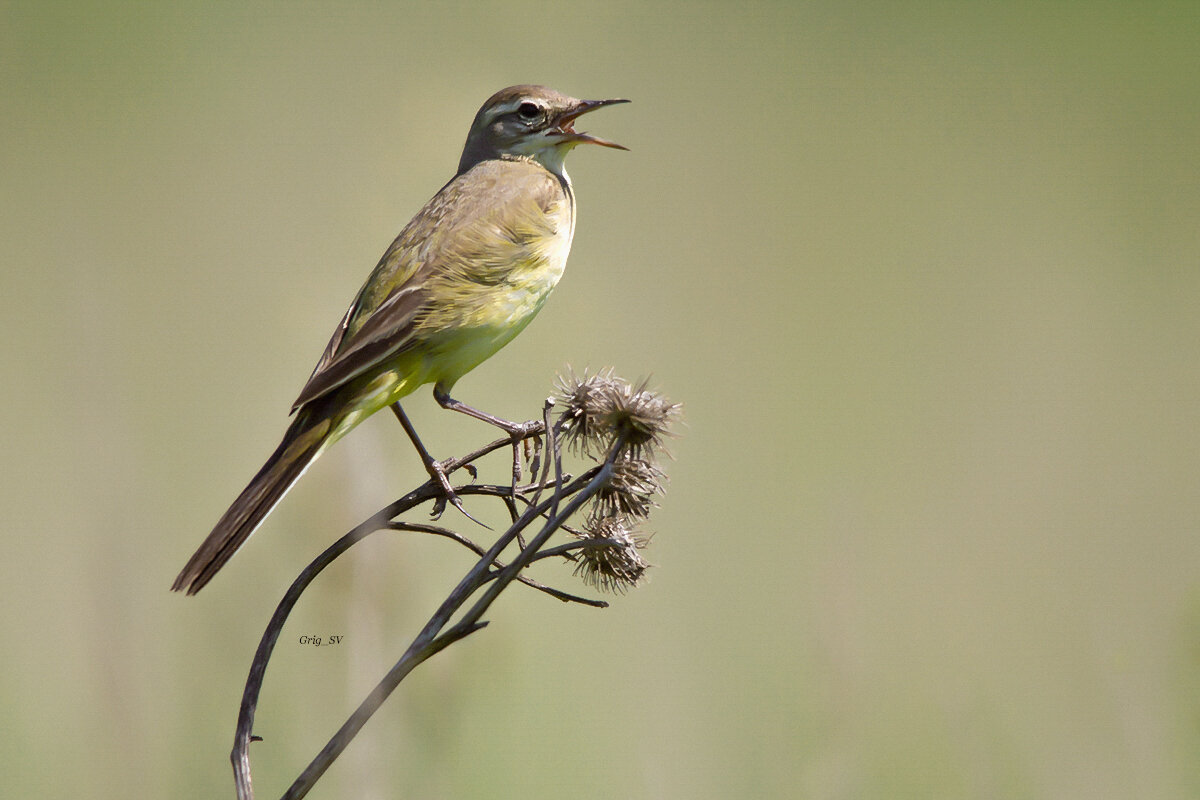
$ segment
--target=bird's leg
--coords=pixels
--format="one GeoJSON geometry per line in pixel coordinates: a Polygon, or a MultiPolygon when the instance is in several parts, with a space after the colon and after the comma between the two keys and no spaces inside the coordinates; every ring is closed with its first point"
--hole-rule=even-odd
{"type": "Polygon", "coordinates": [[[439,385],[435,385],[433,394],[436,400],[442,408],[460,412],[490,424],[503,430],[512,438],[514,450],[513,475],[514,498],[516,485],[521,479],[521,464],[517,448],[519,443],[528,441],[529,434],[540,434],[545,424],[541,421],[533,420],[522,423],[515,423],[476,409],[450,397],[447,391],[439,385]]]}
{"type": "Polygon", "coordinates": [[[497,427],[509,434],[516,442],[533,433],[540,433],[545,424],[539,420],[533,420],[521,423],[517,423],[500,418],[469,406],[449,396],[448,392],[440,386],[435,386],[433,394],[436,400],[442,408],[457,411],[497,427]]]}
{"type": "MultiPolygon", "coordinates": [[[[409,419],[398,401],[393,403],[391,407],[417,451],[430,477],[441,486],[444,495],[436,501],[432,515],[435,519],[440,517],[444,510],[447,501],[470,519],[477,521],[466,512],[459,497],[454,491],[449,482],[443,465],[432,457],[421,441],[409,419]]],[[[473,465],[465,465],[473,478],[477,477],[473,465]]]]}

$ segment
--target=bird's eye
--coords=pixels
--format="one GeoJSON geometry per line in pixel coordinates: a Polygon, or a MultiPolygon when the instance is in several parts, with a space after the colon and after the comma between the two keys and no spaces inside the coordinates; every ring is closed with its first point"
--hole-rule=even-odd
{"type": "Polygon", "coordinates": [[[518,109],[518,113],[522,119],[529,121],[536,119],[541,115],[541,108],[533,102],[523,102],[518,109]]]}

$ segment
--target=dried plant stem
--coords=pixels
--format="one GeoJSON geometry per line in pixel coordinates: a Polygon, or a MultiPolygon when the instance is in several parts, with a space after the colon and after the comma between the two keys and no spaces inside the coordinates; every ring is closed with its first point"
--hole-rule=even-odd
{"type": "Polygon", "coordinates": [[[469,485],[456,489],[457,494],[493,496],[504,500],[514,520],[486,551],[466,537],[441,526],[395,520],[401,514],[440,497],[440,487],[431,480],[374,514],[335,542],[302,571],[282,598],[259,644],[244,691],[232,755],[238,798],[253,798],[249,753],[254,717],[266,667],[286,620],[305,590],[325,567],[367,536],[379,530],[420,532],[452,539],[480,557],[413,640],[407,650],[286,791],[283,798],[303,798],[398,685],[418,665],[455,642],[488,625],[481,617],[505,588],[517,580],[561,600],[601,607],[609,605],[605,601],[592,600],[548,587],[520,574],[531,561],[597,545],[577,542],[539,552],[554,533],[605,486],[620,448],[615,446],[605,462],[574,478],[563,473],[557,429],[549,423],[550,403],[545,404],[543,427],[526,435],[531,438],[544,431],[551,456],[540,460],[541,474],[531,485],[520,486],[519,442],[504,438],[444,464],[447,473],[469,466],[475,460],[510,444],[514,446],[513,484],[509,486],[469,485]],[[499,560],[500,554],[538,519],[545,521],[509,564],[499,560]],[[456,613],[481,589],[485,591],[457,622],[450,624],[456,613]],[[526,504],[522,513],[517,514],[516,498],[526,504]],[[552,497],[542,500],[543,491],[553,486],[552,497]]]}
{"type": "Polygon", "coordinates": [[[344,534],[301,572],[279,603],[259,643],[244,690],[231,758],[240,800],[253,798],[249,750],[257,705],[268,663],[286,620],[304,592],[323,569],[356,544],[378,530],[426,534],[448,539],[471,551],[478,558],[436,610],[397,661],[283,794],[289,800],[304,797],[406,676],[430,657],[488,625],[483,617],[502,592],[516,580],[560,600],[604,608],[608,604],[549,587],[522,573],[532,562],[555,557],[573,560],[585,581],[605,590],[624,591],[640,581],[648,566],[638,553],[647,539],[635,529],[655,505],[664,476],[653,461],[681,408],[658,394],[602,371],[599,375],[560,379],[562,410],[552,425],[553,397],[544,403],[541,421],[513,427],[516,432],[457,458],[433,463],[400,409],[396,413],[425,459],[431,479],[344,534]],[[512,523],[487,548],[443,525],[397,519],[400,515],[432,502],[436,518],[449,502],[470,520],[458,497],[469,494],[502,502],[512,523]],[[452,487],[447,477],[461,469],[476,477],[475,461],[502,448],[512,449],[512,470],[506,485],[474,484],[452,487]],[[563,440],[578,453],[598,463],[575,477],[563,472],[563,440]],[[550,539],[557,531],[565,531],[574,540],[550,547],[550,539]],[[522,451],[530,461],[531,481],[523,485],[522,451]],[[582,524],[566,524],[588,505],[582,524]],[[508,561],[500,558],[510,547],[514,553],[508,561]]]}

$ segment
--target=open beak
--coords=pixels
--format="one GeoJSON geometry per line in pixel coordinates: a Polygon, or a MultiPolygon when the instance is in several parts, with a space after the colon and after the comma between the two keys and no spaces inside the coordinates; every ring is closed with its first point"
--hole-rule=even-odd
{"type": "Polygon", "coordinates": [[[608,99],[604,100],[589,100],[579,101],[577,105],[560,116],[554,125],[565,140],[581,143],[590,143],[617,149],[628,150],[628,148],[614,142],[597,137],[585,132],[578,132],[573,129],[574,121],[584,114],[602,107],[617,104],[631,102],[626,99],[608,99]]]}

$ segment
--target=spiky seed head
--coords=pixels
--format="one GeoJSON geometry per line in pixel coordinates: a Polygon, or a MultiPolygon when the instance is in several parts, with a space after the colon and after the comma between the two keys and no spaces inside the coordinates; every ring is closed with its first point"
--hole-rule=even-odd
{"type": "Polygon", "coordinates": [[[557,385],[557,399],[563,406],[564,431],[568,446],[587,456],[606,453],[614,440],[619,437],[632,455],[639,457],[648,456],[661,447],[665,438],[671,435],[671,427],[680,416],[682,405],[669,402],[662,394],[647,390],[644,380],[636,386],[614,375],[612,369],[605,369],[593,375],[576,376],[572,370],[558,378],[557,385]]]}
{"type": "Polygon", "coordinates": [[[610,392],[610,383],[621,380],[613,378],[612,369],[605,369],[592,376],[586,370],[581,377],[568,368],[567,374],[560,374],[556,382],[556,404],[562,408],[561,417],[564,421],[564,437],[568,446],[576,452],[588,456],[606,451],[612,433],[607,429],[608,399],[610,392]]]}
{"type": "Polygon", "coordinates": [[[603,591],[622,593],[637,585],[644,577],[649,565],[638,552],[646,546],[647,538],[634,532],[623,518],[614,516],[592,518],[581,532],[581,541],[595,542],[596,546],[584,548],[578,554],[578,564],[573,574],[582,576],[585,582],[603,591]]]}
{"type": "Polygon", "coordinates": [[[661,394],[647,389],[647,382],[643,381],[635,386],[625,381],[610,381],[606,384],[607,423],[614,435],[622,438],[633,455],[640,456],[654,452],[662,447],[664,439],[671,435],[671,426],[678,419],[682,408],[681,404],[672,403],[661,394]]]}
{"type": "Polygon", "coordinates": [[[655,497],[662,494],[665,474],[648,460],[630,457],[620,457],[613,462],[611,476],[595,497],[595,514],[599,516],[617,515],[646,518],[657,504],[655,497]]]}

